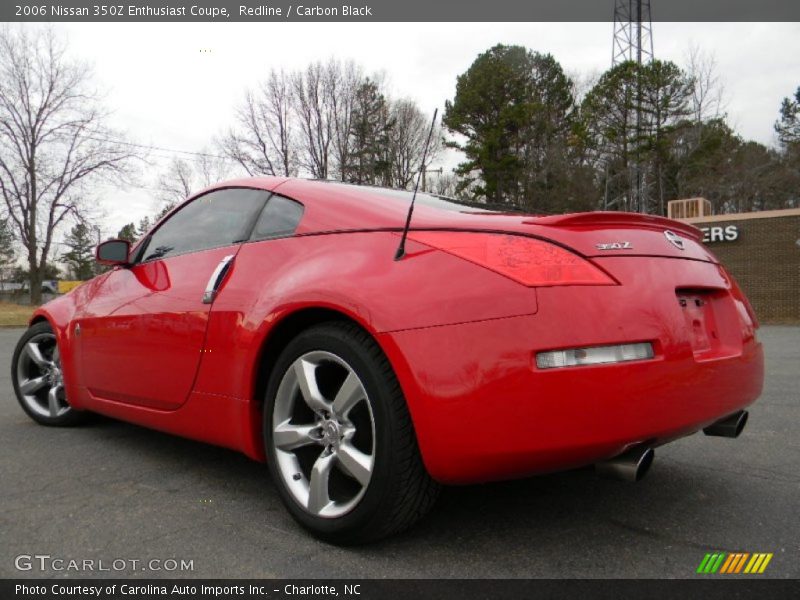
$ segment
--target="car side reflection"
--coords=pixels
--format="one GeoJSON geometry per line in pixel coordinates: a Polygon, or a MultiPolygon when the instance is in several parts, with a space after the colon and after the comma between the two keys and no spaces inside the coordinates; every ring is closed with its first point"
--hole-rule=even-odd
{"type": "Polygon", "coordinates": [[[156,292],[161,292],[169,289],[171,284],[168,270],[163,261],[154,261],[145,263],[135,266],[132,270],[134,275],[139,283],[150,290],[156,292]]]}

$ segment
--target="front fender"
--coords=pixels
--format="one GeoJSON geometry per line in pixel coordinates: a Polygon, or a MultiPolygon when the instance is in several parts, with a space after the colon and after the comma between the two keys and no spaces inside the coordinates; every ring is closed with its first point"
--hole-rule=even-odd
{"type": "Polygon", "coordinates": [[[37,308],[32,315],[29,325],[45,320],[50,324],[55,333],[61,358],[64,377],[65,391],[70,404],[73,408],[80,409],[84,408],[83,397],[81,390],[82,382],[80,376],[80,346],[76,341],[76,333],[73,323],[82,310],[108,275],[106,273],[84,283],[65,294],[56,298],[37,308]]]}

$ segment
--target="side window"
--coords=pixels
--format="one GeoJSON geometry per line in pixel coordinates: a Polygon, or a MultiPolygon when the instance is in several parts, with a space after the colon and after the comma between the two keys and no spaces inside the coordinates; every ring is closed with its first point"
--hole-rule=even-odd
{"type": "Polygon", "coordinates": [[[269,192],[261,190],[231,188],[210,192],[193,200],[172,216],[153,233],[140,259],[144,261],[229,245],[246,240],[254,220],[266,201],[269,192]]]}
{"type": "Polygon", "coordinates": [[[250,239],[254,241],[263,240],[291,235],[295,232],[303,214],[304,208],[302,204],[278,195],[272,195],[262,212],[255,226],[250,239]]]}

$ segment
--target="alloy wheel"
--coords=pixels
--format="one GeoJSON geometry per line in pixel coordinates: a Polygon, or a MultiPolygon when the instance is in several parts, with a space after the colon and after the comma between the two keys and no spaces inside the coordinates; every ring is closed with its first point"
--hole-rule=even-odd
{"type": "Polygon", "coordinates": [[[370,402],[363,384],[351,366],[338,356],[327,351],[312,351],[299,356],[287,369],[278,387],[272,417],[272,440],[279,474],[296,502],[309,514],[325,518],[337,518],[353,510],[363,496],[371,480],[375,462],[375,424],[370,402]]]}
{"type": "Polygon", "coordinates": [[[42,417],[57,418],[66,415],[71,409],[65,398],[61,361],[55,335],[49,332],[43,332],[35,335],[27,342],[19,355],[16,367],[17,381],[21,400],[30,411],[42,417]]]}

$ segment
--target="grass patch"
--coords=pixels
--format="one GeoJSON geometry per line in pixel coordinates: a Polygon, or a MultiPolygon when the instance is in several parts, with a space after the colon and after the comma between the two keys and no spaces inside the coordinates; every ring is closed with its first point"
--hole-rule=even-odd
{"type": "Polygon", "coordinates": [[[5,302],[0,302],[0,327],[26,327],[31,316],[34,310],[33,306],[26,306],[5,302]]]}

